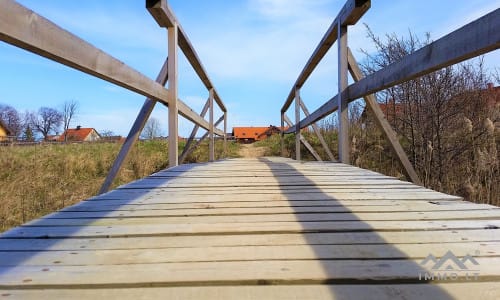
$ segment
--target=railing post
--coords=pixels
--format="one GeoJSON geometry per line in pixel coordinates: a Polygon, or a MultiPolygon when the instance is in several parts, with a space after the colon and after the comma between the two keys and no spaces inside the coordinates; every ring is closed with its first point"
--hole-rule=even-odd
{"type": "Polygon", "coordinates": [[[347,48],[347,25],[342,25],[339,21],[338,26],[338,104],[338,122],[339,126],[338,139],[339,159],[341,163],[350,164],[349,151],[350,147],[349,140],[349,133],[348,104],[348,100],[344,92],[346,90],[348,81],[348,71],[347,48]]]}
{"type": "Polygon", "coordinates": [[[224,145],[224,157],[226,158],[228,157],[227,140],[227,112],[224,112],[224,145]]]}
{"type": "Polygon", "coordinates": [[[285,113],[283,112],[281,112],[281,125],[280,138],[281,152],[281,156],[284,157],[285,155],[284,137],[285,125],[285,113]]]}
{"type": "Polygon", "coordinates": [[[295,87],[295,123],[296,129],[295,127],[296,141],[296,160],[299,161],[301,160],[300,145],[301,147],[300,135],[301,137],[300,126],[300,109],[301,111],[300,102],[300,89],[297,87],[295,87]]]}
{"type": "Polygon", "coordinates": [[[209,88],[209,125],[210,123],[209,130],[209,161],[211,162],[215,160],[214,141],[214,91],[212,87],[210,90],[209,88]]]}
{"type": "Polygon", "coordinates": [[[169,96],[168,114],[169,126],[168,130],[169,134],[168,139],[168,151],[169,167],[173,167],[178,165],[178,25],[173,23],[173,26],[167,28],[168,32],[168,70],[169,78],[168,82],[169,96]]]}

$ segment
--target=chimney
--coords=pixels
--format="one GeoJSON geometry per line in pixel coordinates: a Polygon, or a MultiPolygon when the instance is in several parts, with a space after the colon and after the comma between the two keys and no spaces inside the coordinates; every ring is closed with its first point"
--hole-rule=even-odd
{"type": "Polygon", "coordinates": [[[488,85],[487,86],[488,90],[492,90],[494,88],[494,84],[490,82],[486,84],[488,85]]]}
{"type": "Polygon", "coordinates": [[[76,130],[80,130],[81,128],[81,126],[79,124],[76,128],[76,130]]]}

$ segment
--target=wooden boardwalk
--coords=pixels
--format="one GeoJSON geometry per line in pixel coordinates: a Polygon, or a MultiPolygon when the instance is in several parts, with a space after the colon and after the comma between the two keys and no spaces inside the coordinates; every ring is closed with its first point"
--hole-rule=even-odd
{"type": "Polygon", "coordinates": [[[0,299],[52,299],[57,298],[148,299],[152,298],[175,299],[426,299],[500,299],[500,209],[486,205],[474,204],[370,171],[338,163],[302,163],[282,158],[224,160],[213,163],[183,165],[158,173],[11,230],[0,236],[0,299]]]}

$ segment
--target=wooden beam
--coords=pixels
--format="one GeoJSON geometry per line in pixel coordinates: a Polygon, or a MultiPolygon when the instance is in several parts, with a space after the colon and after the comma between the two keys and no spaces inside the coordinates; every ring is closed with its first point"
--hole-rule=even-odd
{"type": "Polygon", "coordinates": [[[283,112],[281,112],[281,120],[280,137],[280,142],[281,156],[284,157],[285,155],[284,139],[285,125],[285,113],[283,112]]]}
{"type": "MultiPolygon", "coordinates": [[[[308,116],[307,116],[302,120],[300,121],[300,125],[299,125],[301,129],[311,125],[322,119],[328,115],[336,111],[338,107],[337,99],[337,95],[327,101],[320,107],[308,116]]],[[[295,127],[292,127],[284,131],[285,134],[294,133],[295,131],[295,127]]]]}
{"type": "MultiPolygon", "coordinates": [[[[351,84],[346,90],[345,94],[351,102],[359,98],[398,84],[432,72],[436,70],[462,61],[500,48],[500,31],[496,30],[500,27],[500,9],[496,10],[434,42],[407,56],[400,61],[384,68],[366,77],[358,82],[351,84]],[[478,40],[473,43],[471,41],[478,40]]],[[[337,102],[338,94],[329,100],[309,116],[300,121],[300,128],[304,128],[337,110],[338,107],[337,102]]],[[[284,133],[292,133],[294,130],[288,130],[284,133]]]]}
{"type": "Polygon", "coordinates": [[[179,46],[195,71],[207,89],[214,89],[214,98],[217,103],[223,112],[226,112],[227,110],[222,100],[213,85],[200,59],[183,28],[177,20],[173,12],[169,6],[166,0],[146,0],[146,7],[160,27],[171,27],[173,23],[177,24],[179,33],[179,46]]]}
{"type": "MultiPolygon", "coordinates": [[[[179,164],[183,163],[187,155],[187,151],[190,147],[193,141],[194,140],[199,129],[199,125],[194,125],[194,127],[187,141],[182,153],[181,154],[179,158],[179,164]]],[[[203,119],[206,114],[208,110],[210,103],[209,104],[209,99],[207,99],[200,115],[203,119]]]]}
{"type": "MultiPolygon", "coordinates": [[[[160,84],[149,78],[115,58],[30,10],[12,0],[2,0],[0,4],[0,40],[83,72],[99,78],[160,102],[168,106],[169,104],[168,97],[169,91],[160,84]]],[[[179,100],[178,105],[179,112],[182,116],[206,129],[210,128],[208,122],[201,118],[184,103],[179,100]]]]}
{"type": "Polygon", "coordinates": [[[348,72],[347,49],[347,27],[339,24],[338,29],[338,91],[339,96],[337,100],[339,109],[338,112],[338,145],[339,161],[346,164],[350,164],[350,150],[349,129],[348,106],[348,99],[343,94],[348,85],[348,72]]]}
{"type": "MultiPolygon", "coordinates": [[[[314,123],[311,125],[317,136],[324,149],[331,161],[336,161],[330,149],[323,136],[319,127],[314,123]]],[[[306,117],[310,115],[309,111],[306,106],[304,102],[301,98],[300,104],[303,111],[306,117]]]]}
{"type": "MultiPolygon", "coordinates": [[[[416,172],[408,158],[398,139],[396,134],[388,122],[385,116],[373,95],[366,95],[364,99],[368,108],[374,116],[375,122],[387,140],[392,151],[398,159],[403,167],[403,171],[408,179],[415,184],[423,186],[416,172]]],[[[348,64],[351,76],[356,81],[362,80],[364,76],[349,48],[348,49],[348,64]]]]}
{"type": "Polygon", "coordinates": [[[209,93],[209,121],[210,125],[209,134],[209,161],[212,162],[215,160],[214,138],[214,90],[210,88],[209,93]]]}
{"type": "MultiPolygon", "coordinates": [[[[321,157],[320,156],[314,149],[301,133],[299,132],[298,136],[299,136],[300,141],[313,156],[317,161],[322,161],[321,157]]],[[[284,116],[284,120],[288,125],[289,126],[293,126],[291,121],[285,113],[284,116]]]]}
{"type": "MultiPolygon", "coordinates": [[[[107,192],[110,188],[113,182],[120,170],[125,160],[133,146],[136,142],[156,104],[156,101],[149,98],[147,98],[144,103],[128,135],[106,178],[98,193],[99,195],[107,192]]],[[[164,63],[157,77],[156,81],[162,85],[164,85],[168,79],[168,57],[164,63]]]]}
{"type": "Polygon", "coordinates": [[[169,123],[168,130],[169,133],[168,138],[168,153],[169,167],[174,167],[178,165],[178,104],[177,106],[178,92],[178,35],[177,24],[173,24],[173,26],[168,28],[168,55],[169,59],[168,64],[168,70],[169,76],[168,85],[170,93],[169,98],[168,119],[169,123]]]}
{"type": "Polygon", "coordinates": [[[224,157],[226,158],[228,157],[227,140],[227,127],[228,123],[227,116],[227,112],[224,112],[224,137],[223,135],[224,141],[224,157]]]}
{"type": "Polygon", "coordinates": [[[295,87],[301,88],[310,75],[337,39],[338,33],[338,26],[339,22],[342,26],[353,25],[358,21],[371,6],[371,0],[347,0],[347,1],[327,31],[309,59],[292,88],[283,107],[282,107],[281,112],[286,112],[291,104],[295,96],[295,87]]]}
{"type": "Polygon", "coordinates": [[[349,86],[348,91],[349,99],[354,100],[359,98],[410,80],[473,57],[481,55],[494,50],[500,48],[500,9],[497,9],[492,12],[476,20],[424,47],[396,62],[378,71],[367,76],[363,79],[349,86]]]}
{"type": "Polygon", "coordinates": [[[299,88],[295,88],[295,119],[296,123],[295,130],[296,139],[295,137],[296,143],[296,160],[299,161],[301,160],[300,147],[301,142],[300,141],[301,134],[300,133],[300,100],[300,90],[299,88]]]}

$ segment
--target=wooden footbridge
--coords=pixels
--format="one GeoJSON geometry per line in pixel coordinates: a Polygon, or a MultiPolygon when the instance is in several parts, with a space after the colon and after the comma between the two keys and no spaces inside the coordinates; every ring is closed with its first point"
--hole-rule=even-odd
{"type": "MultiPolygon", "coordinates": [[[[487,205],[475,204],[421,187],[418,177],[374,99],[370,94],[435,70],[496,49],[500,46],[500,10],[496,10],[410,55],[400,61],[364,79],[346,45],[347,27],[355,24],[370,7],[370,1],[348,0],[300,74],[282,109],[282,124],[289,123],[291,128],[281,134],[296,133],[297,155],[296,160],[274,157],[214,160],[213,136],[227,131],[215,127],[226,119],[227,112],[185,32],[164,0],[146,0],[146,6],[160,26],[168,27],[169,57],[155,82],[26,8],[10,0],[3,0],[0,4],[0,38],[4,41],[124,87],[148,97],[99,195],[6,232],[0,236],[0,299],[89,299],[99,297],[106,299],[419,299],[500,299],[500,209],[487,205]],[[363,96],[413,184],[349,165],[347,103],[363,96]],[[169,168],[108,192],[109,186],[157,101],[169,107],[169,168]],[[336,40],[339,48],[339,94],[310,114],[300,96],[300,89],[316,66],[336,40]],[[339,162],[300,162],[301,142],[314,154],[314,150],[300,134],[300,129],[311,125],[339,108],[339,162]],[[202,114],[195,113],[177,97],[177,48],[182,50],[207,88],[209,96],[202,114]],[[210,163],[177,165],[185,155],[177,153],[177,123],[178,113],[194,122],[193,138],[199,127],[206,129],[210,142],[210,163]],[[294,100],[295,104],[295,124],[284,114],[294,100]],[[216,122],[212,115],[215,101],[225,114],[216,122]],[[356,83],[347,86],[348,69],[356,83]],[[306,118],[300,121],[300,110],[304,111],[306,118]],[[203,118],[209,111],[209,121],[203,118]]],[[[317,130],[320,140],[328,147],[317,130]]]]}

